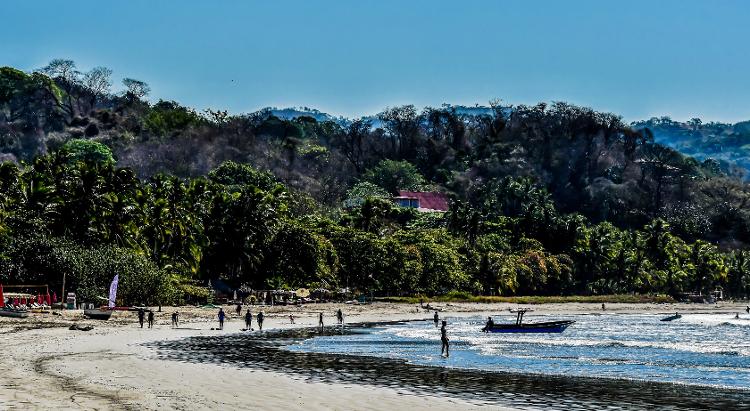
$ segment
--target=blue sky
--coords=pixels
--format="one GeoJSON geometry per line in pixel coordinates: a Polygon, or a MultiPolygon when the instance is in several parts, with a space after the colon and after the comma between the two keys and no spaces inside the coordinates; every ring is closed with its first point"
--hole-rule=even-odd
{"type": "Polygon", "coordinates": [[[119,2],[10,0],[0,7],[0,64],[32,70],[57,57],[72,58],[83,71],[99,64],[112,68],[117,84],[122,77],[133,77],[150,83],[153,99],[172,99],[196,108],[228,109],[235,113],[252,111],[267,106],[309,106],[349,117],[375,113],[387,106],[409,103],[422,106],[445,103],[484,104],[496,97],[513,104],[562,100],[620,114],[630,121],[662,114],[684,120],[697,115],[705,120],[734,121],[750,119],[750,2],[741,0],[573,1],[267,1],[123,1],[119,2]]]}

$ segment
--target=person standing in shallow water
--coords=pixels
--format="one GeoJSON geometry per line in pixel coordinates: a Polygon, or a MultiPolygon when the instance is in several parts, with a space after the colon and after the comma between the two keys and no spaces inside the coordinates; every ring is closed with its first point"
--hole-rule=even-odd
{"type": "Polygon", "coordinates": [[[446,357],[450,356],[449,355],[449,341],[447,337],[447,331],[446,327],[447,323],[444,319],[442,322],[441,333],[441,340],[442,344],[441,351],[441,355],[443,355],[446,357]]]}
{"type": "Polygon", "coordinates": [[[172,312],[172,326],[173,328],[177,328],[179,327],[178,322],[179,324],[179,316],[178,312],[174,312],[173,314],[172,312]]]}
{"type": "Polygon", "coordinates": [[[264,316],[263,312],[262,311],[258,313],[257,318],[259,330],[262,331],[263,326],[264,316]]]}
{"type": "Polygon", "coordinates": [[[222,330],[223,330],[225,315],[223,308],[220,308],[219,313],[218,311],[219,329],[222,330]]]}
{"type": "Polygon", "coordinates": [[[337,316],[337,320],[340,325],[343,325],[344,320],[343,317],[343,313],[341,309],[338,309],[336,314],[337,316]]]}
{"type": "Polygon", "coordinates": [[[141,307],[138,311],[138,319],[140,326],[140,328],[143,328],[144,322],[145,312],[141,307]]]}
{"type": "Polygon", "coordinates": [[[488,319],[485,326],[482,331],[487,332],[489,332],[494,326],[494,322],[492,318],[493,317],[488,317],[488,319]]]}
{"type": "Polygon", "coordinates": [[[322,331],[324,326],[323,318],[323,314],[322,311],[319,315],[319,326],[321,331],[322,331]]]}
{"type": "Polygon", "coordinates": [[[248,330],[252,330],[252,319],[253,317],[251,311],[248,309],[246,312],[245,317],[245,321],[246,329],[248,330]]]}
{"type": "Polygon", "coordinates": [[[149,309],[148,318],[148,328],[153,328],[154,322],[154,312],[150,310],[149,309]]]}
{"type": "Polygon", "coordinates": [[[435,311],[434,315],[433,319],[434,318],[435,327],[438,327],[439,325],[439,316],[437,311],[435,311]]]}

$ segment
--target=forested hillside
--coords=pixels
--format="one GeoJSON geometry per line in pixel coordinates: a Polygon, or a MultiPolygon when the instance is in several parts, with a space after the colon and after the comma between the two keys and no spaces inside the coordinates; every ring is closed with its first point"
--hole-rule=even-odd
{"type": "Polygon", "coordinates": [[[217,111],[197,112],[172,101],[147,102],[148,84],[126,78],[124,94],[111,94],[111,72],[103,67],[79,74],[71,61],[57,60],[38,72],[27,73],[8,67],[0,68],[0,150],[5,161],[0,169],[1,282],[42,281],[58,284],[64,271],[84,298],[99,294],[114,273],[120,273],[126,302],[173,302],[204,297],[206,279],[220,278],[234,286],[261,287],[337,286],[379,294],[437,294],[455,290],[494,295],[640,293],[677,293],[723,287],[731,295],[746,295],[750,284],[750,213],[747,206],[750,187],[713,161],[700,161],[655,142],[650,127],[630,128],[618,116],[560,102],[530,106],[510,106],[494,101],[488,114],[468,112],[449,106],[419,109],[413,106],[387,107],[376,120],[319,121],[310,116],[280,119],[267,110],[241,116],[217,111]],[[443,216],[395,207],[387,197],[399,190],[441,190],[452,196],[451,210],[443,216]],[[341,207],[347,199],[366,199],[350,210],[341,207]]]}
{"type": "Polygon", "coordinates": [[[746,180],[750,175],[750,122],[741,122],[734,124],[715,122],[703,123],[699,118],[694,118],[685,123],[674,121],[667,117],[662,117],[634,123],[633,127],[640,129],[647,128],[652,131],[656,142],[669,146],[683,153],[701,160],[711,159],[716,161],[715,167],[719,168],[726,173],[746,180]]]}

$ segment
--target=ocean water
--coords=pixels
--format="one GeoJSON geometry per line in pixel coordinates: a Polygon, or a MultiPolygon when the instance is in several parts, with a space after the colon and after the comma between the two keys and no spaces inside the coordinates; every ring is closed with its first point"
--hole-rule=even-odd
{"type": "MultiPolygon", "coordinates": [[[[451,355],[444,359],[440,354],[440,333],[432,321],[416,321],[351,330],[340,335],[320,336],[299,341],[285,348],[294,352],[359,355],[401,360],[414,364],[462,369],[562,376],[570,376],[662,382],[750,391],[750,317],[743,315],[739,320],[728,314],[686,314],[680,319],[670,322],[658,321],[665,315],[604,314],[556,316],[535,315],[528,313],[524,321],[576,320],[574,324],[561,334],[497,334],[480,332],[486,318],[447,318],[451,355]]],[[[515,322],[515,315],[506,314],[494,317],[496,323],[515,322]]]]}

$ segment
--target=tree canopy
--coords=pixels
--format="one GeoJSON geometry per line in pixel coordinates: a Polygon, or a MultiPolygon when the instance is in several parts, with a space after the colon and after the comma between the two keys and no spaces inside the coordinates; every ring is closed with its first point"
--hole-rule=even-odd
{"type": "MultiPolygon", "coordinates": [[[[277,117],[269,110],[237,116],[216,110],[199,113],[174,101],[147,102],[148,84],[127,78],[125,95],[110,94],[111,72],[101,66],[82,74],[71,60],[56,60],[39,72],[28,73],[7,67],[0,68],[0,250],[0,281],[15,282],[37,279],[58,286],[63,272],[71,273],[72,283],[87,299],[105,287],[111,273],[121,273],[126,303],[189,301],[209,279],[221,279],[234,287],[337,287],[383,295],[450,292],[454,290],[497,295],[703,292],[722,286],[728,295],[747,296],[750,284],[750,187],[725,162],[691,157],[656,140],[652,128],[672,126],[666,119],[628,126],[618,116],[560,102],[507,106],[498,101],[480,111],[446,105],[439,108],[393,107],[372,118],[332,121],[320,116],[277,117]],[[397,206],[389,199],[400,190],[445,192],[451,199],[448,213],[423,213],[397,206]]],[[[704,131],[707,123],[692,121],[683,127],[704,131]]]]}

